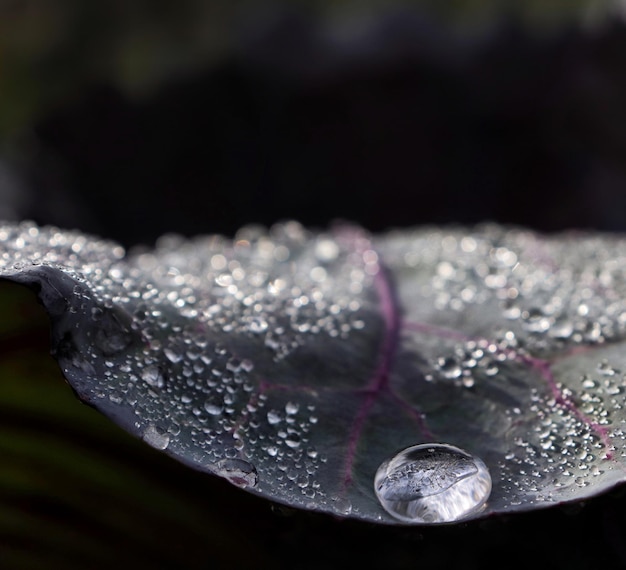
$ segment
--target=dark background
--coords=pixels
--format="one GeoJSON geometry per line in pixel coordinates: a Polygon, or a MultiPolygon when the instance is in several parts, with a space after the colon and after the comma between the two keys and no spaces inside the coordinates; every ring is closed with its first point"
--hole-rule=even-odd
{"type": "MultiPolygon", "coordinates": [[[[320,228],[341,217],[375,231],[426,224],[471,224],[487,220],[547,231],[570,229],[626,230],[626,26],[611,2],[448,2],[297,2],[288,8],[277,3],[46,1],[0,1],[0,217],[82,229],[129,245],[152,242],[164,232],[232,234],[240,225],[292,219],[320,228]]],[[[77,491],[72,479],[51,470],[52,494],[45,485],[17,500],[0,479],[0,518],[0,553],[18,567],[34,567],[46,560],[61,567],[110,567],[107,556],[120,568],[146,560],[154,567],[207,567],[337,568],[352,565],[393,568],[480,568],[520,564],[575,568],[626,567],[626,506],[621,489],[579,505],[440,528],[385,528],[276,508],[211,478],[192,472],[116,432],[104,422],[93,429],[99,446],[121,437],[112,456],[161,485],[149,501],[180,501],[182,515],[168,530],[162,516],[129,508],[127,484],[105,499],[119,506],[115,518],[101,521],[103,485],[83,475],[83,508],[68,506],[77,491]],[[60,543],[45,536],[58,526],[69,530],[60,543]],[[122,541],[122,519],[134,521],[122,541]],[[10,517],[28,513],[18,529],[10,517]]],[[[66,404],[51,413],[51,424],[3,404],[0,410],[10,430],[24,423],[60,434],[66,404]]],[[[34,351],[42,329],[39,325],[17,335],[34,351]]],[[[51,369],[34,375],[61,384],[59,374],[51,369]]],[[[72,423],[71,438],[82,442],[81,428],[72,423]]],[[[23,371],[27,351],[11,370],[23,371]]]]}
{"type": "Polygon", "coordinates": [[[0,215],[91,231],[126,243],[151,242],[163,232],[232,234],[241,225],[295,218],[307,225],[324,226],[338,217],[360,223],[371,231],[430,223],[475,223],[485,220],[526,225],[539,230],[578,228],[624,230],[626,198],[626,32],[623,20],[600,9],[610,2],[525,2],[523,10],[514,2],[451,2],[435,10],[437,3],[336,3],[293,3],[290,8],[262,3],[142,2],[31,2],[3,2],[0,14],[0,127],[5,185],[0,215]]]}

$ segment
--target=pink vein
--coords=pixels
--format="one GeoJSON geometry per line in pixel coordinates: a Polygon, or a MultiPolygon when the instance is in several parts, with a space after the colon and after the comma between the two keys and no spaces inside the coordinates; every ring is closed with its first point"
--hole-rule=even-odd
{"type": "Polygon", "coordinates": [[[600,424],[589,419],[586,415],[582,413],[574,403],[562,393],[557,384],[549,361],[528,356],[516,354],[516,359],[527,364],[537,371],[544,379],[550,388],[553,396],[555,400],[574,414],[577,418],[591,429],[598,434],[605,448],[605,459],[612,459],[613,455],[611,451],[611,441],[608,430],[600,424]]]}
{"type": "MultiPolygon", "coordinates": [[[[363,429],[373,405],[382,391],[387,390],[391,397],[404,408],[407,413],[418,425],[422,432],[430,436],[422,415],[396,395],[389,387],[389,374],[396,354],[401,323],[399,309],[390,279],[386,269],[381,264],[377,263],[374,279],[374,283],[385,328],[378,366],[368,385],[365,389],[365,398],[351,426],[343,472],[342,487],[343,492],[351,484],[353,467],[357,448],[363,429]]],[[[362,236],[349,230],[342,232],[344,236],[349,238],[358,253],[362,254],[365,249],[363,245],[370,245],[369,241],[362,236]]]]}
{"type": "MultiPolygon", "coordinates": [[[[510,357],[531,367],[542,377],[550,389],[555,401],[567,409],[599,436],[605,448],[605,459],[612,459],[610,434],[608,430],[600,424],[593,421],[580,411],[576,405],[562,392],[556,381],[549,361],[521,354],[513,349],[499,349],[499,352],[503,353],[510,357]]],[[[407,330],[422,333],[433,334],[441,338],[460,341],[480,340],[456,331],[441,327],[412,322],[408,322],[404,325],[407,330]]],[[[577,347],[570,352],[576,352],[581,348],[577,347]]]]}
{"type": "Polygon", "coordinates": [[[377,291],[385,327],[385,332],[381,350],[380,362],[373,376],[366,389],[365,399],[353,422],[348,441],[347,455],[344,467],[343,485],[344,489],[352,482],[352,468],[359,439],[370,410],[381,390],[387,386],[389,381],[389,370],[396,350],[399,330],[399,319],[390,285],[387,276],[383,274],[383,270],[380,268],[374,279],[375,286],[377,291]]]}

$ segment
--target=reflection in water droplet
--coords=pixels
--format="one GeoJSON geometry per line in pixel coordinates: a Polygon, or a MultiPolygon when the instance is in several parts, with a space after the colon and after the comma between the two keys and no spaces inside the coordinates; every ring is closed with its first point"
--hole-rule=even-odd
{"type": "Polygon", "coordinates": [[[423,444],[407,448],[382,463],[375,476],[375,492],[384,509],[395,517],[405,522],[424,523],[442,523],[456,521],[481,510],[486,502],[491,490],[491,477],[483,461],[458,448],[444,444],[423,444]]]}
{"type": "Polygon", "coordinates": [[[215,473],[220,476],[225,478],[237,486],[243,488],[256,486],[258,479],[258,475],[254,466],[245,460],[237,459],[221,459],[216,465],[216,469],[215,473]]]}

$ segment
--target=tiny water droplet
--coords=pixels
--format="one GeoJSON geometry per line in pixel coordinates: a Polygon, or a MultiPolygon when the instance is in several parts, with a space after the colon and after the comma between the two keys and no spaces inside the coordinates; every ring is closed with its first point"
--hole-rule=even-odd
{"type": "Polygon", "coordinates": [[[153,424],[149,424],[143,433],[143,440],[154,448],[162,450],[166,449],[169,445],[170,437],[169,435],[155,425],[153,424]]]}
{"type": "Polygon", "coordinates": [[[259,334],[266,331],[268,327],[267,321],[260,317],[255,317],[249,320],[249,330],[253,333],[259,334]]]}
{"type": "Polygon", "coordinates": [[[86,375],[95,375],[96,371],[93,365],[79,354],[77,353],[71,355],[71,365],[80,370],[86,375]]]}
{"type": "Polygon", "coordinates": [[[334,508],[341,514],[346,516],[351,514],[352,510],[352,504],[348,498],[337,496],[331,498],[334,508]]]}
{"type": "Polygon", "coordinates": [[[293,449],[298,448],[300,445],[301,441],[300,436],[296,433],[290,433],[285,440],[285,444],[289,447],[293,449]]]}
{"type": "Polygon", "coordinates": [[[444,378],[450,379],[454,379],[459,378],[462,374],[462,369],[455,359],[450,357],[445,358],[439,358],[437,362],[437,369],[440,371],[444,378]]]}
{"type": "Polygon", "coordinates": [[[180,362],[183,358],[182,354],[173,350],[169,348],[165,348],[164,353],[167,358],[170,362],[175,363],[180,362]]]}
{"type": "Polygon", "coordinates": [[[110,393],[109,395],[109,399],[112,403],[117,404],[121,404],[123,401],[123,397],[119,393],[114,391],[115,392],[110,393]]]}
{"type": "Polygon", "coordinates": [[[273,410],[270,410],[267,414],[267,419],[269,424],[272,425],[276,425],[282,421],[282,419],[280,415],[277,411],[273,410]]]}
{"type": "Polygon", "coordinates": [[[241,361],[241,369],[245,372],[251,372],[254,368],[254,364],[251,360],[247,359],[245,359],[241,361]]]}
{"type": "Polygon", "coordinates": [[[549,330],[548,335],[554,338],[561,339],[565,340],[570,338],[574,332],[574,323],[564,318],[560,318],[549,330]]]}
{"type": "Polygon", "coordinates": [[[221,459],[216,465],[216,474],[225,478],[235,485],[243,488],[256,486],[258,482],[258,475],[254,466],[245,460],[237,459],[221,459]]]}
{"type": "Polygon", "coordinates": [[[485,504],[491,491],[491,478],[488,470],[483,461],[456,447],[445,444],[422,444],[407,448],[382,463],[375,476],[375,492],[384,509],[394,517],[405,522],[422,523],[441,523],[457,521],[481,510],[485,504]]]}
{"type": "Polygon", "coordinates": [[[99,321],[103,318],[104,313],[103,309],[99,307],[93,307],[91,310],[92,319],[95,321],[99,321]]]}
{"type": "Polygon", "coordinates": [[[103,354],[109,356],[120,352],[126,348],[131,342],[130,336],[123,332],[101,329],[99,329],[96,334],[95,339],[96,346],[100,349],[103,354]]]}
{"type": "Polygon", "coordinates": [[[144,381],[150,386],[154,388],[163,388],[165,385],[165,380],[163,374],[160,369],[156,366],[148,366],[141,372],[141,376],[144,381]]]}
{"type": "Polygon", "coordinates": [[[207,412],[211,415],[216,416],[221,415],[224,410],[224,407],[213,402],[209,400],[208,400],[204,403],[204,407],[207,412]]]}

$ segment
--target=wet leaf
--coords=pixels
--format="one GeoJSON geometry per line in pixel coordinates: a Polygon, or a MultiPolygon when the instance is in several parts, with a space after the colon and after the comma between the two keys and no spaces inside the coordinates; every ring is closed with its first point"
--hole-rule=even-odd
{"type": "MultiPolygon", "coordinates": [[[[3,277],[34,288],[51,317],[53,353],[77,395],[150,445],[199,470],[215,474],[255,494],[295,507],[384,523],[400,522],[379,503],[377,491],[392,502],[453,495],[473,477],[487,465],[492,491],[483,510],[467,510],[469,517],[537,508],[592,496],[624,481],[624,361],[620,342],[626,331],[626,281],[623,237],[578,234],[547,236],[492,225],[462,230],[429,228],[372,236],[357,228],[342,225],[322,233],[309,232],[296,223],[244,228],[232,239],[212,235],[188,241],[176,236],[162,237],[155,249],[124,252],[120,246],[77,233],[25,224],[0,227],[3,277]],[[426,448],[426,463],[401,450],[421,444],[445,444],[426,448]],[[393,467],[376,491],[373,482],[381,464],[393,467]]],[[[457,518],[419,519],[412,522],[451,522],[457,518]]]]}
{"type": "MultiPolygon", "coordinates": [[[[0,288],[0,449],[3,460],[0,464],[0,558],[3,568],[19,569],[60,568],[67,570],[82,568],[106,569],[115,565],[159,568],[205,568],[210,563],[221,567],[229,564],[270,566],[272,559],[265,547],[268,537],[264,528],[248,534],[245,549],[241,549],[242,512],[253,521],[269,511],[263,502],[229,487],[227,483],[192,470],[154,450],[129,435],[96,411],[80,403],[67,387],[56,363],[49,355],[48,319],[29,291],[17,285],[2,281],[0,288]]],[[[267,516],[263,524],[270,534],[278,529],[267,516]]]]}

